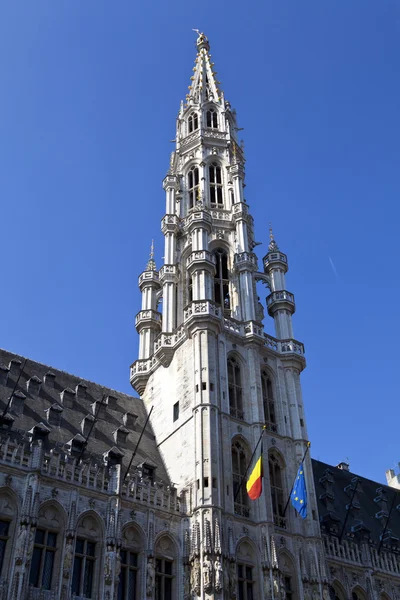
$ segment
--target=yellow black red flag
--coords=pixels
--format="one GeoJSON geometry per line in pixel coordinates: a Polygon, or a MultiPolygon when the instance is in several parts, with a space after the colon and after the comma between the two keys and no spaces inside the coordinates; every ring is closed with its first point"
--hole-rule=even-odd
{"type": "Polygon", "coordinates": [[[263,445],[261,442],[260,451],[258,457],[256,457],[255,463],[247,482],[246,485],[247,492],[251,500],[255,500],[259,498],[262,492],[263,465],[263,445]]]}

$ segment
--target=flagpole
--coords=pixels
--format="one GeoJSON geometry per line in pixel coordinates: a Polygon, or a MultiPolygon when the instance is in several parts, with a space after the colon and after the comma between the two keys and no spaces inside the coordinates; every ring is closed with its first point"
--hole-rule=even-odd
{"type": "Polygon", "coordinates": [[[249,469],[252,463],[254,457],[256,453],[258,447],[261,441],[263,436],[266,429],[266,426],[264,425],[260,436],[256,446],[252,455],[249,462],[244,475],[243,476],[241,480],[238,488],[234,497],[234,502],[235,502],[242,487],[244,481],[247,475],[249,469]]]}
{"type": "MultiPolygon", "coordinates": [[[[283,513],[283,517],[285,517],[286,511],[288,507],[293,490],[296,482],[296,477],[291,488],[290,493],[288,497],[287,502],[284,509],[283,513]]],[[[301,464],[303,463],[305,459],[311,444],[310,443],[308,440],[307,445],[307,446],[302,459],[300,463],[301,464]]]]}

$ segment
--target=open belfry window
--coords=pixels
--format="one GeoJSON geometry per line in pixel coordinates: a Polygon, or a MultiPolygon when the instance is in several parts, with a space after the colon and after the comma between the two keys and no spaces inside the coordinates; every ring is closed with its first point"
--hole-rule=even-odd
{"type": "Polygon", "coordinates": [[[234,510],[236,514],[246,517],[248,517],[250,513],[248,505],[248,496],[245,485],[241,485],[243,477],[245,476],[248,464],[249,454],[241,441],[237,441],[233,443],[231,450],[232,462],[233,494],[234,500],[234,510]]]}
{"type": "Polygon", "coordinates": [[[271,380],[266,371],[261,372],[262,393],[263,403],[264,417],[264,421],[266,426],[269,431],[276,432],[277,430],[275,410],[275,406],[273,393],[273,389],[271,380]]]}
{"type": "Polygon", "coordinates": [[[187,185],[188,183],[189,208],[193,208],[195,205],[197,199],[199,187],[199,170],[197,166],[193,166],[188,173],[187,185]]]}
{"type": "Polygon", "coordinates": [[[210,201],[211,205],[221,207],[223,206],[223,196],[222,177],[222,173],[221,168],[218,164],[214,162],[209,167],[209,181],[210,201]]]}
{"type": "Polygon", "coordinates": [[[284,516],[284,498],[283,475],[283,465],[281,459],[274,452],[270,452],[268,458],[269,468],[270,486],[274,523],[275,525],[282,528],[286,529],[286,519],[284,516]]]}
{"type": "Polygon", "coordinates": [[[217,113],[215,109],[208,109],[206,113],[206,121],[207,127],[217,129],[218,127],[218,118],[217,113]]]}
{"type": "Polygon", "coordinates": [[[222,249],[218,249],[213,253],[215,260],[215,265],[216,269],[214,279],[214,299],[215,303],[223,307],[224,313],[226,316],[230,316],[230,312],[231,306],[229,290],[228,265],[228,260],[227,253],[222,249]]]}
{"type": "Polygon", "coordinates": [[[229,357],[227,363],[228,387],[230,414],[235,418],[242,420],[244,420],[243,403],[243,393],[242,386],[241,371],[239,363],[234,356],[229,357]]]}
{"type": "Polygon", "coordinates": [[[188,133],[192,133],[194,131],[198,129],[198,114],[194,112],[195,113],[191,113],[188,118],[188,133]]]}

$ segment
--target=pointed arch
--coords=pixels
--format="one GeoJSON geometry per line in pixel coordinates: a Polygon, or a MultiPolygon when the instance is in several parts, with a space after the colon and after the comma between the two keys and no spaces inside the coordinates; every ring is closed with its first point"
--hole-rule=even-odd
{"type": "Polygon", "coordinates": [[[198,113],[194,111],[193,111],[189,114],[187,124],[188,122],[188,134],[189,134],[197,130],[199,125],[199,120],[198,113]]]}
{"type": "Polygon", "coordinates": [[[277,421],[275,397],[274,383],[269,371],[266,367],[261,367],[261,385],[263,405],[263,410],[264,422],[268,430],[273,432],[277,432],[277,421]]]}
{"type": "Polygon", "coordinates": [[[250,538],[246,537],[240,539],[237,544],[236,551],[236,558],[237,592],[238,598],[243,598],[243,600],[252,600],[255,598],[259,597],[258,582],[259,565],[258,564],[258,552],[256,547],[250,538]]]}
{"type": "Polygon", "coordinates": [[[285,501],[285,492],[284,475],[285,463],[283,457],[277,450],[274,449],[269,451],[268,456],[268,462],[272,508],[275,526],[286,529],[286,519],[284,515],[285,501]]]}
{"type": "Polygon", "coordinates": [[[380,595],[379,600],[391,600],[391,598],[386,592],[382,592],[380,595]]]}
{"type": "Polygon", "coordinates": [[[223,182],[222,167],[218,161],[215,160],[209,164],[208,169],[209,197],[211,207],[216,207],[221,208],[224,206],[223,191],[223,182]]]}
{"type": "Polygon", "coordinates": [[[119,552],[120,560],[120,571],[118,589],[118,600],[125,600],[140,598],[140,591],[142,588],[143,575],[145,571],[145,559],[146,537],[142,528],[136,522],[130,521],[123,526],[122,533],[122,544],[119,552]]]}
{"type": "Polygon", "coordinates": [[[359,584],[352,589],[351,595],[351,599],[354,600],[367,600],[368,597],[366,592],[359,584]]]}
{"type": "Polygon", "coordinates": [[[250,447],[247,441],[241,436],[235,436],[232,441],[231,448],[233,495],[235,513],[242,516],[249,517],[250,513],[248,496],[246,490],[245,485],[241,484],[246,472],[251,455],[250,447]]]}
{"type": "Polygon", "coordinates": [[[9,574],[11,563],[11,559],[17,533],[18,518],[21,506],[20,501],[16,493],[9,486],[4,486],[0,488],[0,575],[4,580],[9,580],[9,574]]]}
{"type": "Polygon", "coordinates": [[[243,372],[241,360],[238,359],[237,353],[229,353],[227,359],[227,369],[228,391],[230,414],[237,419],[244,420],[243,399],[243,372]]]}
{"type": "Polygon", "coordinates": [[[155,552],[155,594],[156,598],[173,598],[178,597],[179,586],[178,583],[178,566],[179,548],[177,543],[173,536],[168,532],[163,532],[157,536],[154,544],[155,552]]]}
{"type": "Polygon", "coordinates": [[[213,298],[216,304],[222,307],[224,312],[225,316],[230,316],[231,308],[231,303],[229,281],[229,268],[228,253],[220,246],[213,251],[213,255],[215,264],[214,287],[214,296],[213,298]]]}
{"type": "Polygon", "coordinates": [[[29,585],[38,589],[58,591],[60,579],[61,565],[61,559],[63,548],[64,535],[68,517],[64,508],[57,500],[53,499],[44,502],[39,506],[37,526],[35,532],[33,551],[29,576],[29,585]]]}
{"type": "Polygon", "coordinates": [[[347,597],[345,589],[343,585],[339,580],[335,579],[332,583],[333,595],[334,600],[346,600],[347,597]]]}
{"type": "Polygon", "coordinates": [[[289,551],[285,549],[279,553],[278,559],[280,570],[282,574],[281,585],[285,592],[286,596],[286,600],[295,600],[299,597],[298,590],[298,583],[296,573],[296,562],[294,557],[289,551]]]}
{"type": "Polygon", "coordinates": [[[101,558],[103,554],[104,523],[99,514],[92,510],[88,510],[80,514],[77,520],[74,559],[72,582],[72,593],[76,595],[91,598],[92,596],[96,597],[100,592],[99,587],[101,580],[101,558]]]}
{"type": "Polygon", "coordinates": [[[211,106],[207,108],[206,113],[206,126],[209,128],[218,129],[218,112],[216,108],[212,106],[211,106]]]}

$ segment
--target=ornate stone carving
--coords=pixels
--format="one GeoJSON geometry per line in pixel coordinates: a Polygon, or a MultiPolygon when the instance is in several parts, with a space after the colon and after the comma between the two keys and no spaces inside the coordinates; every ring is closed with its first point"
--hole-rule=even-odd
{"type": "Polygon", "coordinates": [[[152,597],[153,595],[153,591],[155,584],[155,570],[152,557],[149,557],[148,559],[146,571],[146,593],[147,597],[152,597]]]}

